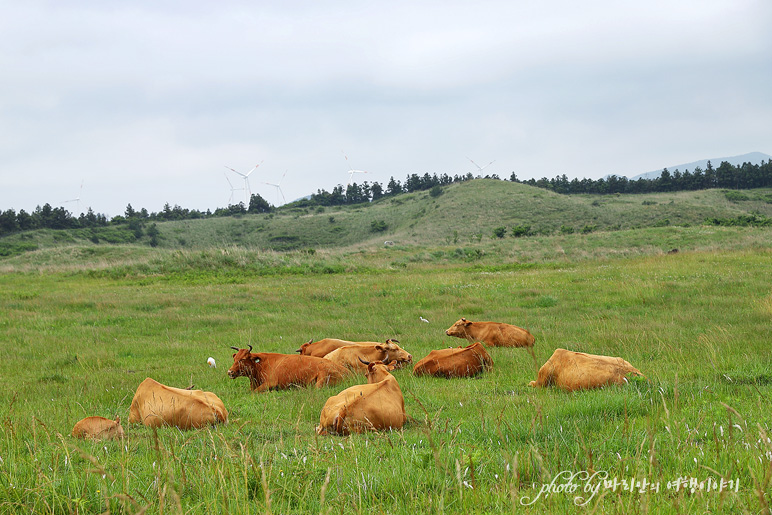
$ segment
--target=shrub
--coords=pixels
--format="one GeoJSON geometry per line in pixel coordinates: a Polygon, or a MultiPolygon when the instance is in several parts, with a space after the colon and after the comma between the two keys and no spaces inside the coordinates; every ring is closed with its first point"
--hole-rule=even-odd
{"type": "Polygon", "coordinates": [[[146,231],[147,235],[150,239],[149,243],[151,247],[157,247],[159,243],[158,239],[160,233],[155,222],[148,227],[146,231]]]}
{"type": "Polygon", "coordinates": [[[493,236],[500,239],[505,237],[506,231],[506,227],[501,226],[493,229],[493,236]]]}
{"type": "Polygon", "coordinates": [[[434,198],[438,197],[443,194],[442,187],[438,185],[434,185],[430,190],[429,195],[434,198]]]}
{"type": "Polygon", "coordinates": [[[563,225],[560,228],[560,232],[563,234],[573,234],[574,232],[574,228],[569,226],[563,225]]]}
{"type": "Polygon", "coordinates": [[[531,232],[531,226],[527,225],[519,225],[512,228],[512,233],[513,237],[519,237],[528,236],[531,232]]]}
{"type": "Polygon", "coordinates": [[[384,220],[373,220],[371,223],[371,232],[383,232],[387,230],[388,226],[384,220]]]}
{"type": "Polygon", "coordinates": [[[751,199],[747,194],[737,191],[725,191],[724,194],[726,199],[732,202],[747,201],[751,199]]]}

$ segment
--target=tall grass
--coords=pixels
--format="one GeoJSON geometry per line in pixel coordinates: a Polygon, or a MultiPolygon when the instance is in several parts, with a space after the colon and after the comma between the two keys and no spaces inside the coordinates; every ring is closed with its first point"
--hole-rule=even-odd
{"type": "MultiPolygon", "coordinates": [[[[40,513],[212,513],[516,513],[576,512],[576,494],[539,492],[561,471],[607,474],[609,479],[660,482],[660,492],[601,488],[583,508],[598,513],[691,512],[760,512],[768,509],[772,468],[769,353],[769,319],[772,309],[770,250],[759,249],[664,253],[523,264],[488,248],[480,260],[451,259],[426,253],[426,260],[391,266],[400,257],[369,254],[257,254],[241,250],[181,252],[135,266],[101,267],[102,271],[49,269],[45,274],[10,272],[0,275],[0,512],[40,513]],[[233,345],[290,353],[310,338],[397,339],[419,360],[432,349],[464,343],[445,336],[443,331],[462,316],[475,320],[498,320],[526,327],[537,337],[534,358],[522,349],[491,349],[495,371],[474,380],[416,378],[406,369],[394,372],[403,390],[409,421],[403,431],[340,437],[318,437],[314,432],[324,400],[358,379],[337,387],[252,394],[245,380],[227,379],[233,345]],[[135,388],[146,376],[177,387],[194,386],[220,395],[231,415],[227,425],[187,432],[128,425],[124,442],[84,442],[68,436],[76,420],[92,414],[126,419],[135,388]],[[648,377],[629,386],[574,393],[527,387],[539,367],[557,347],[624,357],[648,377]],[[740,480],[737,493],[665,488],[679,478],[740,480]],[[312,270],[312,260],[341,265],[333,274],[312,270]],[[216,357],[218,369],[206,366],[208,356],[216,357]]],[[[594,235],[576,235],[586,247],[594,235]]]]}

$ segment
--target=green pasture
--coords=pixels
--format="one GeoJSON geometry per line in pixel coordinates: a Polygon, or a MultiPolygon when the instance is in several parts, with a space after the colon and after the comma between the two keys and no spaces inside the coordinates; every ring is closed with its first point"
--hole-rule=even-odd
{"type": "Polygon", "coordinates": [[[621,234],[576,235],[488,244],[478,256],[454,250],[460,246],[281,255],[227,249],[151,254],[128,247],[126,259],[108,252],[85,259],[63,252],[62,267],[6,265],[0,285],[0,513],[706,513],[768,513],[772,478],[770,331],[772,312],[772,251],[762,243],[770,234],[759,229],[670,228],[641,239],[639,251],[625,251],[638,232],[622,244],[611,241],[621,234]],[[466,343],[444,336],[444,330],[460,317],[507,322],[528,328],[537,338],[533,356],[523,349],[490,349],[495,370],[479,378],[450,380],[413,377],[409,368],[394,372],[404,393],[409,422],[402,431],[341,437],[318,437],[314,430],[326,398],[362,380],[354,377],[342,386],[251,394],[247,379],[227,379],[233,346],[292,354],[301,343],[326,337],[373,340],[398,339],[417,361],[433,349],[466,343]],[[170,427],[155,431],[126,423],[134,390],[146,376],[179,388],[191,385],[218,394],[231,414],[227,425],[185,432],[170,427]],[[527,387],[542,363],[558,348],[624,357],[648,377],[624,386],[574,393],[527,387]],[[88,415],[121,416],[128,436],[124,442],[85,442],[68,436],[76,421],[88,415]],[[717,231],[712,244],[699,241],[701,230],[717,231]],[[725,243],[718,236],[729,234],[744,245],[725,243]],[[216,370],[206,365],[210,355],[218,361],[216,370]],[[66,266],[68,262],[89,261],[89,266],[66,266]],[[679,246],[677,255],[661,252],[679,246]]]}

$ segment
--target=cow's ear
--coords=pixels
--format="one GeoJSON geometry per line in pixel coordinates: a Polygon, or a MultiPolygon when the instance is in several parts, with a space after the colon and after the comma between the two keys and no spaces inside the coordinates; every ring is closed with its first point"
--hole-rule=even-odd
{"type": "Polygon", "coordinates": [[[120,425],[120,416],[116,416],[116,417],[115,421],[117,425],[120,425]]]}
{"type": "Polygon", "coordinates": [[[464,325],[467,326],[471,325],[473,323],[470,321],[465,320],[467,319],[461,319],[464,321],[464,325]]]}
{"type": "Polygon", "coordinates": [[[385,351],[386,349],[387,348],[380,344],[375,346],[375,349],[379,351],[385,351]]]}
{"type": "Polygon", "coordinates": [[[254,363],[260,363],[261,359],[259,356],[255,356],[251,358],[254,363]]]}
{"type": "Polygon", "coordinates": [[[372,373],[374,368],[375,363],[372,362],[368,364],[368,373],[372,373]]]}

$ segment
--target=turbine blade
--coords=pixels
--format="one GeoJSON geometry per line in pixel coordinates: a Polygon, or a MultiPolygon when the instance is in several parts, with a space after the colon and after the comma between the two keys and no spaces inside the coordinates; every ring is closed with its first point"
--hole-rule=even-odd
{"type": "Polygon", "coordinates": [[[227,166],[225,166],[226,168],[243,177],[246,177],[243,173],[239,172],[236,170],[227,166]]]}

